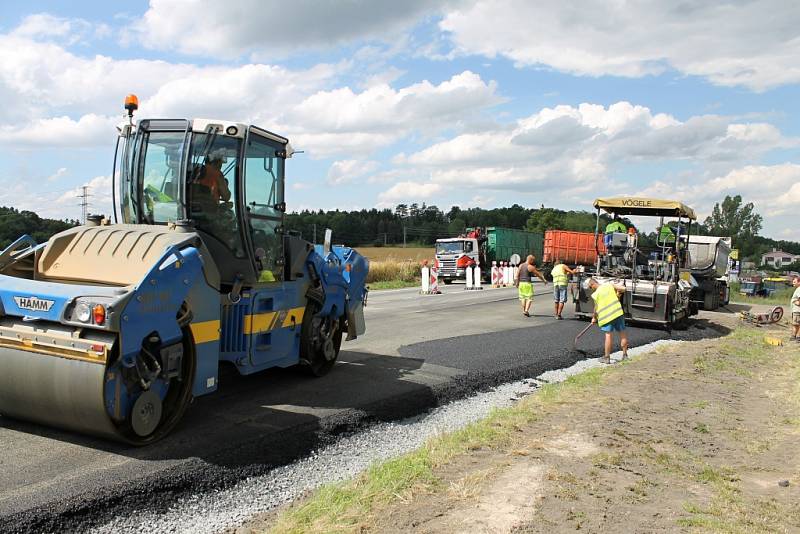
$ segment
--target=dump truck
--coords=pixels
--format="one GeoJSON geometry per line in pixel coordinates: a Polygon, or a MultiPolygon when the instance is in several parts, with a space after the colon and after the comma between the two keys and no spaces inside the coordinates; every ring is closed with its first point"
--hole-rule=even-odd
{"type": "Polygon", "coordinates": [[[696,284],[692,289],[690,298],[700,309],[714,310],[729,303],[729,288],[728,273],[732,239],[728,237],[702,236],[692,236],[688,243],[688,249],[691,274],[696,284]]]}
{"type": "Polygon", "coordinates": [[[597,198],[593,204],[597,212],[595,236],[595,243],[601,239],[605,245],[605,253],[600,253],[599,245],[597,261],[593,268],[584,270],[578,277],[578,290],[573,296],[576,317],[588,319],[594,314],[594,302],[591,298],[591,290],[585,288],[582,282],[591,276],[600,283],[613,282],[626,288],[621,300],[626,319],[635,322],[657,325],[668,328],[682,324],[699,310],[689,299],[692,288],[691,268],[687,252],[687,244],[690,240],[691,223],[697,219],[691,208],[678,201],[633,197],[597,198]],[[604,233],[600,227],[602,210],[614,216],[637,216],[658,218],[660,230],[667,224],[675,228],[670,233],[661,232],[654,247],[640,245],[637,233],[613,232],[604,233]]]}
{"type": "Polygon", "coordinates": [[[138,102],[132,95],[126,99],[128,122],[120,125],[113,179],[114,207],[112,216],[61,232],[40,245],[23,235],[0,254],[0,415],[102,436],[134,445],[147,445],[165,436],[177,425],[192,399],[217,390],[220,362],[230,362],[243,376],[274,367],[299,366],[314,377],[329,373],[339,354],[343,333],[351,340],[365,332],[364,314],[368,261],[351,248],[330,246],[330,231],[323,245],[314,245],[285,230],[284,165],[294,152],[287,138],[256,126],[228,121],[200,119],[132,119],[138,102]]]}
{"type": "Polygon", "coordinates": [[[436,258],[439,264],[439,275],[445,284],[449,284],[456,280],[466,280],[466,267],[476,265],[481,267],[482,278],[489,281],[492,262],[509,262],[514,254],[523,259],[531,253],[541,260],[543,240],[541,233],[499,227],[469,228],[460,237],[436,239],[436,258]]]}

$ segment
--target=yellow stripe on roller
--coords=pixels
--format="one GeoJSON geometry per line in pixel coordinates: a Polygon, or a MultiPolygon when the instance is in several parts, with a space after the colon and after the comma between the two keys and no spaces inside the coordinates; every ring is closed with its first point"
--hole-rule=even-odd
{"type": "Polygon", "coordinates": [[[189,324],[196,344],[206,343],[219,340],[220,336],[220,320],[213,320],[189,324]]]}
{"type": "Polygon", "coordinates": [[[268,332],[277,329],[298,326],[302,323],[305,307],[299,307],[285,310],[267,312],[258,314],[244,315],[243,333],[247,335],[268,332]]]}
{"type": "Polygon", "coordinates": [[[265,332],[271,330],[277,316],[278,312],[268,312],[264,313],[248,315],[244,315],[243,333],[247,335],[257,333],[265,332]]]}
{"type": "Polygon", "coordinates": [[[305,307],[298,307],[289,310],[283,323],[282,327],[284,328],[291,327],[295,325],[300,325],[302,321],[304,315],[305,307]]]}

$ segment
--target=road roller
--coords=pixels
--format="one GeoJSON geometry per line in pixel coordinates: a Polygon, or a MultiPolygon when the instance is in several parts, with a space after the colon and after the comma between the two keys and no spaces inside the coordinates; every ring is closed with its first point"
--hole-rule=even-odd
{"type": "Polygon", "coordinates": [[[120,124],[113,173],[113,214],[88,217],[86,223],[57,234],[41,245],[23,235],[0,253],[0,415],[100,436],[139,446],[155,442],[175,428],[193,398],[216,391],[220,364],[227,361],[245,375],[271,368],[296,366],[313,376],[325,376],[335,364],[344,335],[349,340],[365,333],[363,308],[366,304],[368,260],[349,247],[332,246],[330,230],[322,244],[312,244],[285,227],[284,169],[294,151],[286,138],[253,125],[206,119],[133,119],[138,103],[132,94],[125,101],[128,119],[120,124]]]}

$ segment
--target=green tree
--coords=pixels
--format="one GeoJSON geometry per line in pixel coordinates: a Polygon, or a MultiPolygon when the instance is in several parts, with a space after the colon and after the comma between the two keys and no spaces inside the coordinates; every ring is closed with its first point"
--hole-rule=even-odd
{"type": "Polygon", "coordinates": [[[551,208],[541,208],[530,215],[526,223],[525,229],[532,232],[544,232],[550,229],[564,229],[564,212],[551,208]]]}
{"type": "Polygon", "coordinates": [[[744,256],[750,256],[755,252],[752,239],[761,230],[763,220],[761,216],[754,211],[754,206],[752,202],[743,205],[742,197],[738,195],[732,197],[727,195],[721,203],[716,203],[710,216],[705,219],[704,224],[711,235],[729,236],[733,238],[734,246],[738,247],[744,256]]]}
{"type": "Polygon", "coordinates": [[[448,234],[453,235],[458,235],[464,232],[466,225],[464,220],[460,218],[454,218],[449,222],[447,229],[448,234]]]}

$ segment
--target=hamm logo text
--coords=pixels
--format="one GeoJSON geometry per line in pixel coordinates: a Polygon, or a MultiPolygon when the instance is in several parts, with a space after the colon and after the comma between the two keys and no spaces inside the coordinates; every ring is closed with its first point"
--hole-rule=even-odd
{"type": "Polygon", "coordinates": [[[13,296],[14,300],[18,308],[31,311],[45,312],[49,312],[55,302],[52,300],[46,300],[35,297],[13,296]]]}

